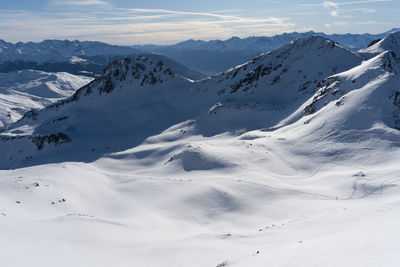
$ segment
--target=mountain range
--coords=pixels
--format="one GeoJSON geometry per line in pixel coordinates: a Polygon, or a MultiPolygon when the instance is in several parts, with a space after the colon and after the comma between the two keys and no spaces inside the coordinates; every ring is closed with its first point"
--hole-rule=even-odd
{"type": "Polygon", "coordinates": [[[364,48],[373,43],[398,30],[394,28],[387,32],[379,34],[337,34],[329,35],[312,31],[301,33],[296,32],[283,34],[270,37],[250,37],[242,39],[235,36],[225,41],[217,40],[208,41],[194,40],[189,40],[173,45],[136,45],[131,47],[112,45],[94,41],[45,40],[39,43],[29,42],[25,43],[19,42],[14,44],[0,39],[0,72],[7,72],[18,70],[31,69],[50,72],[68,72],[72,74],[94,77],[101,74],[105,67],[114,60],[121,60],[127,57],[145,56],[155,61],[160,60],[169,65],[172,70],[178,74],[193,80],[198,80],[225,70],[248,61],[262,53],[274,50],[298,38],[305,38],[317,35],[333,40],[345,48],[356,51],[364,48]]]}
{"type": "Polygon", "coordinates": [[[326,37],[315,35],[290,41],[276,49],[261,54],[246,62],[206,78],[194,80],[177,73],[165,62],[142,56],[112,61],[101,74],[67,97],[38,110],[30,110],[19,120],[3,127],[0,136],[0,227],[4,266],[203,266],[398,266],[399,187],[400,129],[400,31],[392,33],[360,50],[349,49],[326,37]]]}
{"type": "MultiPolygon", "coordinates": [[[[370,76],[370,66],[365,70],[370,78],[363,82],[363,87],[381,77],[398,73],[397,64],[396,49],[388,51],[398,45],[399,33],[390,35],[361,53],[353,52],[326,38],[317,36],[298,39],[278,49],[260,56],[247,63],[228,70],[217,75],[196,82],[176,74],[161,61],[153,61],[145,57],[115,61],[107,67],[102,76],[80,89],[72,96],[38,112],[34,110],[25,114],[22,119],[8,127],[3,134],[13,139],[17,136],[25,153],[12,155],[13,161],[2,160],[7,166],[11,166],[20,159],[43,154],[47,149],[42,149],[50,136],[60,136],[73,143],[61,146],[72,150],[62,155],[87,156],[80,150],[84,147],[93,156],[91,149],[101,146],[100,155],[104,152],[104,146],[117,151],[138,145],[148,137],[181,122],[192,121],[190,128],[196,129],[198,134],[209,136],[225,132],[282,126],[297,121],[330,103],[341,107],[348,91],[353,93],[351,88],[359,86],[358,76],[354,74],[350,84],[343,89],[339,85],[350,79],[334,75],[355,69],[363,69],[363,66],[377,65],[382,68],[383,74],[370,76]],[[106,145],[102,145],[105,139],[109,139],[106,145]],[[128,135],[131,143],[127,142],[128,135]]],[[[384,122],[392,127],[396,127],[397,116],[393,115],[392,122],[384,122]]],[[[396,96],[394,91],[384,97],[388,100],[396,96]]],[[[59,155],[57,146],[48,151],[56,150],[59,155]]],[[[393,114],[397,112],[394,105],[393,114]]],[[[15,151],[15,141],[12,146],[15,151]]],[[[53,158],[46,155],[44,158],[53,158]]]]}
{"type": "Polygon", "coordinates": [[[25,43],[21,42],[14,44],[0,40],[0,72],[9,72],[17,70],[31,69],[49,72],[68,72],[72,74],[93,77],[100,75],[106,66],[114,60],[120,60],[126,57],[136,57],[143,54],[154,60],[161,60],[167,63],[177,73],[194,80],[206,77],[204,74],[194,71],[175,61],[162,55],[146,53],[129,47],[110,45],[102,42],[92,41],[47,40],[38,43],[30,42],[25,43]]]}
{"type": "Polygon", "coordinates": [[[189,40],[173,45],[135,45],[134,48],[144,52],[160,53],[203,73],[210,75],[223,71],[231,67],[248,61],[262,53],[274,50],[290,42],[299,38],[305,38],[317,35],[327,38],[336,42],[345,48],[352,50],[359,50],[365,48],[374,41],[382,39],[391,33],[400,30],[395,28],[386,32],[378,34],[333,34],[329,35],[324,33],[310,31],[301,33],[297,32],[289,33],[268,37],[264,36],[243,38],[233,37],[225,41],[219,40],[204,41],[200,40],[189,40]]]}

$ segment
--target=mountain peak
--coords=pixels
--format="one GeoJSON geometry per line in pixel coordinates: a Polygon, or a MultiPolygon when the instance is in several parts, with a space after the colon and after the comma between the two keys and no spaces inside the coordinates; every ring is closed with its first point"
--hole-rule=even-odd
{"type": "MultiPolygon", "coordinates": [[[[95,94],[99,95],[112,93],[117,90],[122,92],[129,93],[124,91],[133,91],[130,89],[139,87],[159,85],[175,77],[178,77],[174,72],[161,61],[155,62],[143,56],[140,56],[133,59],[129,58],[126,58],[122,60],[115,60],[108,65],[101,76],[79,89],[70,97],[55,103],[49,106],[42,111],[59,109],[58,108],[70,103],[79,101],[84,96],[89,96],[95,94]]],[[[38,113],[36,110],[32,110],[24,115],[21,120],[36,120],[38,113]]],[[[179,80],[186,80],[184,77],[179,80]]]]}
{"type": "Polygon", "coordinates": [[[396,32],[390,34],[385,38],[382,40],[381,47],[385,48],[387,50],[391,50],[395,52],[399,52],[400,50],[400,31],[396,31],[396,32]]]}
{"type": "Polygon", "coordinates": [[[322,36],[317,35],[313,35],[313,36],[302,38],[297,39],[291,42],[292,45],[301,46],[307,46],[310,48],[314,47],[315,48],[320,49],[323,47],[329,48],[333,48],[340,45],[329,39],[322,36]]]}
{"type": "Polygon", "coordinates": [[[238,41],[243,40],[241,38],[237,36],[234,36],[229,39],[226,41],[238,41]]]}
{"type": "MultiPolygon", "coordinates": [[[[292,79],[297,76],[300,79],[311,79],[311,81],[319,80],[325,75],[331,75],[340,71],[344,71],[360,63],[360,58],[350,51],[342,47],[335,42],[324,37],[318,36],[312,36],[310,37],[297,39],[282,47],[272,52],[269,52],[255,58],[249,62],[232,69],[225,73],[233,78],[237,77],[239,72],[246,73],[246,76],[233,87],[232,92],[236,92],[241,88],[246,91],[255,84],[258,80],[264,76],[271,76],[272,81],[264,82],[270,86],[283,82],[286,83],[288,78],[292,79]],[[320,70],[316,70],[312,74],[302,70],[304,64],[313,64],[323,66],[324,71],[320,70]],[[337,58],[347,58],[343,62],[339,63],[337,58]],[[295,73],[290,73],[290,70],[295,73]],[[287,78],[281,79],[286,76],[287,78]]],[[[293,84],[294,81],[287,84],[293,84]]]]}
{"type": "Polygon", "coordinates": [[[116,82],[121,82],[127,80],[135,80],[140,81],[141,86],[148,84],[155,85],[153,84],[161,83],[167,79],[175,76],[171,69],[164,65],[162,61],[155,62],[144,56],[140,56],[133,59],[129,58],[125,58],[124,60],[116,60],[109,64],[104,71],[103,75],[100,79],[105,81],[105,85],[100,93],[104,92],[108,93],[116,82]]]}
{"type": "Polygon", "coordinates": [[[375,54],[380,53],[384,51],[393,51],[396,55],[398,58],[400,55],[400,31],[396,31],[396,32],[391,33],[383,39],[367,48],[360,51],[366,53],[375,54]]]}

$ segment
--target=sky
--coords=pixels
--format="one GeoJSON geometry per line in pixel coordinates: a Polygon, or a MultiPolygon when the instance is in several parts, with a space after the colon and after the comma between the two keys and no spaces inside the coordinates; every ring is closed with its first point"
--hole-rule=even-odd
{"type": "Polygon", "coordinates": [[[400,26],[400,0],[352,0],[330,1],[317,0],[305,1],[282,0],[170,0],[14,0],[0,0],[0,39],[11,42],[41,41],[47,39],[93,40],[122,45],[147,44],[171,44],[190,39],[202,40],[227,39],[233,36],[243,37],[254,36],[269,36],[294,31],[303,32],[311,30],[328,34],[337,33],[381,33],[400,26]]]}

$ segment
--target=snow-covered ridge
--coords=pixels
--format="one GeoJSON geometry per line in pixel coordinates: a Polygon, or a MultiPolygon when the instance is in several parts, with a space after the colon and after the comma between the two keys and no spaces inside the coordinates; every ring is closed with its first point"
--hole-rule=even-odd
{"type": "Polygon", "coordinates": [[[89,83],[92,79],[88,77],[74,75],[67,73],[50,73],[39,71],[27,70],[5,73],[0,73],[0,127],[14,122],[21,118],[24,113],[32,109],[39,110],[55,102],[72,95],[78,89],[89,83]]]}
{"type": "Polygon", "coordinates": [[[361,53],[365,53],[374,54],[382,53],[384,51],[392,51],[398,56],[396,57],[400,57],[400,31],[398,31],[388,35],[388,36],[371,46],[365,49],[360,50],[361,53]]]}
{"type": "MultiPolygon", "coordinates": [[[[281,75],[290,76],[285,78],[293,79],[292,83],[300,80],[311,79],[309,83],[305,81],[303,91],[316,79],[348,69],[358,64],[362,59],[355,54],[343,48],[335,42],[320,36],[313,36],[308,38],[302,38],[294,41],[274,51],[259,56],[248,63],[239,66],[224,73],[226,75],[225,79],[233,79],[240,73],[242,78],[237,83],[230,85],[231,89],[229,93],[233,93],[239,90],[247,91],[252,87],[256,87],[258,80],[264,76],[270,76],[269,87],[277,83],[281,82],[281,75]],[[332,67],[324,66],[319,70],[312,68],[308,70],[303,70],[301,64],[321,64],[330,65],[332,67]],[[298,77],[289,77],[295,75],[298,77]],[[340,56],[341,60],[337,60],[340,56]]],[[[267,84],[266,80],[262,80],[263,86],[267,84]]]]}
{"type": "MultiPolygon", "coordinates": [[[[101,77],[95,79],[90,83],[77,90],[73,95],[65,99],[59,101],[47,107],[44,111],[58,108],[66,104],[77,101],[83,96],[90,96],[93,92],[97,95],[112,93],[116,88],[121,89],[128,90],[138,85],[142,86],[160,84],[173,77],[178,77],[167,67],[166,67],[162,61],[154,62],[147,58],[141,56],[133,59],[127,58],[121,61],[114,61],[105,68],[101,77]]],[[[36,111],[32,111],[25,114],[24,118],[31,118],[36,119],[38,112],[36,111]]]]}
{"type": "MultiPolygon", "coordinates": [[[[320,84],[321,87],[314,97],[312,103],[306,106],[305,109],[306,114],[312,114],[329,103],[335,102],[338,106],[342,104],[341,100],[345,99],[344,95],[348,94],[350,91],[364,87],[376,80],[388,79],[390,75],[398,76],[400,72],[400,61],[392,51],[386,51],[350,70],[327,78],[320,84]]],[[[386,97],[391,99],[391,94],[386,97]]]]}

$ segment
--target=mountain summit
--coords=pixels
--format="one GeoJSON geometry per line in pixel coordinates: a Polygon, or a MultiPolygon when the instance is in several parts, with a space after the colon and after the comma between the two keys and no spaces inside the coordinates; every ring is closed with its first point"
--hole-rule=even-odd
{"type": "Polygon", "coordinates": [[[385,51],[392,51],[398,56],[396,57],[400,57],[400,31],[399,31],[392,33],[387,36],[383,39],[371,46],[365,49],[361,50],[362,53],[366,53],[373,54],[381,53],[385,51]]]}

